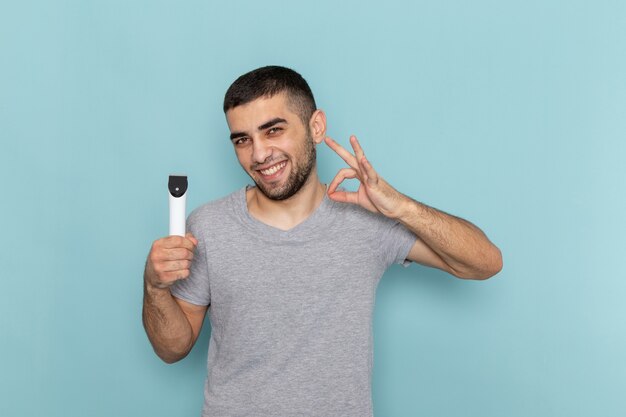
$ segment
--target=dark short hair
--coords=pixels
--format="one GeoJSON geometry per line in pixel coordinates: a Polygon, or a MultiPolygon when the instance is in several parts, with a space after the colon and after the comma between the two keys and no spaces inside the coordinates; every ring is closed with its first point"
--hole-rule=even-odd
{"type": "Polygon", "coordinates": [[[240,105],[244,105],[261,97],[271,97],[282,92],[287,92],[288,103],[291,108],[301,119],[306,127],[317,107],[311,90],[308,84],[300,74],[289,68],[278,66],[265,66],[249,72],[237,78],[228,89],[225,95],[223,109],[225,113],[229,110],[240,105]]]}

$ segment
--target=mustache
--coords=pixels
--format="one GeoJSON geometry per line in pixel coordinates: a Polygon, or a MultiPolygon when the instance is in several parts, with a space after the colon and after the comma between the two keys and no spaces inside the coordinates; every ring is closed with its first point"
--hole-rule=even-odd
{"type": "Polygon", "coordinates": [[[251,170],[258,170],[260,166],[264,166],[273,165],[274,162],[280,162],[285,160],[284,158],[282,159],[278,157],[271,156],[267,158],[267,159],[260,163],[255,163],[251,166],[251,170]]]}

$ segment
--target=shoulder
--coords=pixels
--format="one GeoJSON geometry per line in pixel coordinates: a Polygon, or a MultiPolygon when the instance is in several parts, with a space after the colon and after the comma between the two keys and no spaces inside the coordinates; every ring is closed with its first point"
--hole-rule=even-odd
{"type": "Polygon", "coordinates": [[[390,226],[397,222],[378,213],[374,213],[355,204],[336,202],[331,200],[330,208],[336,217],[340,219],[340,223],[350,228],[364,229],[374,231],[386,226],[390,226]]]}
{"type": "Polygon", "coordinates": [[[198,226],[210,224],[215,224],[216,221],[223,221],[229,217],[232,217],[236,211],[245,190],[240,189],[221,198],[203,204],[192,211],[188,218],[188,222],[190,226],[198,226]]]}

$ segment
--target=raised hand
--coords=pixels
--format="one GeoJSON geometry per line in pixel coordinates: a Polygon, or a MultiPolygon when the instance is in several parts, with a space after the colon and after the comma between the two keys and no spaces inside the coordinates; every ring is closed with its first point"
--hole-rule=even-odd
{"type": "Polygon", "coordinates": [[[189,277],[191,263],[198,241],[190,232],[185,237],[177,236],[169,236],[156,240],[153,244],[147,260],[145,271],[145,280],[147,285],[161,289],[167,288],[174,284],[177,280],[189,277]]]}
{"type": "Polygon", "coordinates": [[[397,218],[401,215],[402,206],[409,199],[396,190],[379,176],[365,156],[363,151],[356,137],[352,134],[350,142],[355,154],[350,153],[330,137],[325,137],[325,143],[345,161],[350,166],[340,170],[330,184],[328,190],[328,197],[335,201],[356,204],[370,211],[380,213],[391,218],[397,218]],[[360,184],[357,192],[337,191],[338,186],[346,179],[355,179],[359,180],[360,184]]]}

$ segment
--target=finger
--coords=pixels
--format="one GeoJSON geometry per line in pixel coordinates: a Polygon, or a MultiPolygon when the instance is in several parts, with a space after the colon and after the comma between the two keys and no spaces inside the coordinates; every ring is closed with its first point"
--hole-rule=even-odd
{"type": "Polygon", "coordinates": [[[357,178],[357,171],[351,168],[345,168],[340,170],[330,184],[327,193],[330,199],[340,202],[358,204],[358,196],[356,192],[336,191],[336,190],[341,183],[346,179],[357,178]]]}
{"type": "Polygon", "coordinates": [[[357,177],[357,174],[355,170],[351,168],[342,168],[333,179],[330,184],[328,188],[328,194],[335,192],[337,187],[346,179],[352,179],[357,177]]]}
{"type": "Polygon", "coordinates": [[[172,261],[162,262],[159,267],[159,271],[164,272],[169,272],[182,270],[186,270],[190,269],[191,261],[187,260],[181,260],[177,261],[172,261]]]}
{"type": "Polygon", "coordinates": [[[358,197],[357,193],[353,192],[340,191],[336,191],[328,194],[328,197],[332,200],[339,202],[346,203],[358,204],[358,197]]]}
{"type": "Polygon", "coordinates": [[[329,137],[325,137],[325,143],[334,151],[351,167],[356,169],[358,165],[357,161],[354,156],[335,141],[329,137]]]}
{"type": "Polygon", "coordinates": [[[195,246],[194,242],[191,240],[181,236],[170,236],[160,240],[162,247],[167,249],[176,248],[185,248],[192,251],[194,250],[195,246]]]}
{"type": "Polygon", "coordinates": [[[183,270],[180,270],[167,272],[162,274],[162,280],[167,283],[172,284],[176,281],[181,279],[185,279],[189,277],[190,273],[191,272],[187,269],[183,270]]]}
{"type": "Polygon", "coordinates": [[[355,153],[355,157],[357,161],[361,161],[364,156],[364,152],[358,140],[355,135],[351,135],[350,138],[350,142],[355,153]]]}
{"type": "Polygon", "coordinates": [[[189,260],[193,260],[193,252],[185,248],[175,248],[173,249],[164,249],[158,252],[155,261],[168,261],[189,260]]]}
{"type": "Polygon", "coordinates": [[[362,173],[363,177],[363,181],[370,185],[377,185],[379,178],[377,173],[374,169],[369,161],[364,155],[361,159],[362,173]]]}
{"type": "Polygon", "coordinates": [[[364,181],[368,181],[366,180],[370,179],[365,177],[371,177],[372,172],[366,172],[364,162],[365,164],[365,152],[363,152],[363,149],[356,136],[352,135],[350,138],[350,144],[352,145],[352,149],[354,149],[354,154],[357,161],[359,165],[359,171],[360,171],[364,181]]]}
{"type": "Polygon", "coordinates": [[[196,247],[198,245],[198,241],[193,235],[191,232],[188,232],[185,237],[193,242],[193,243],[196,247]]]}

